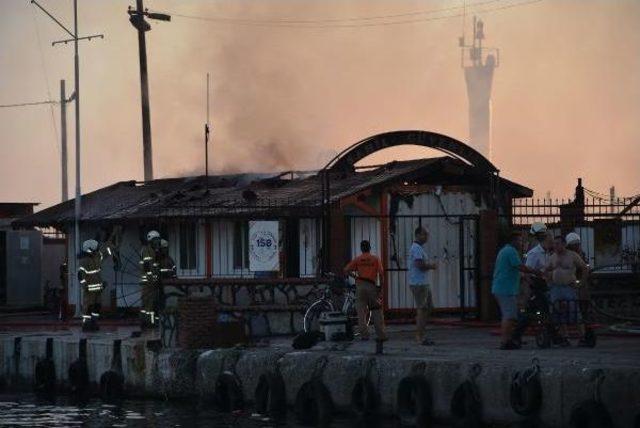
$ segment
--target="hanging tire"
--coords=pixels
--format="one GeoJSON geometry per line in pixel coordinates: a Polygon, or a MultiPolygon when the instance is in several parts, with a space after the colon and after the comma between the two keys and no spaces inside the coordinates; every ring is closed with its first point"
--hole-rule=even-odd
{"type": "Polygon", "coordinates": [[[109,370],[102,374],[100,381],[100,397],[105,401],[110,402],[118,400],[122,398],[124,394],[124,380],[123,375],[113,370],[109,370]]]}
{"type": "Polygon", "coordinates": [[[308,426],[326,427],[329,426],[333,418],[334,405],[329,392],[322,382],[318,379],[314,379],[303,384],[296,396],[294,411],[298,422],[303,425],[308,426]]]}
{"type": "Polygon", "coordinates": [[[451,400],[451,412],[453,419],[453,425],[457,427],[474,428],[482,426],[482,406],[477,388],[473,382],[467,380],[456,389],[451,400]]]}
{"type": "Polygon", "coordinates": [[[510,391],[510,402],[513,410],[520,415],[525,416],[529,416],[535,414],[540,410],[542,403],[542,389],[538,374],[533,372],[534,368],[531,368],[515,374],[512,381],[510,391]]]}
{"type": "Polygon", "coordinates": [[[244,409],[244,401],[241,387],[237,378],[232,372],[223,372],[216,381],[214,399],[218,410],[225,412],[231,412],[244,409]]]}
{"type": "Polygon", "coordinates": [[[285,417],[286,413],[286,398],[284,381],[281,375],[269,372],[261,375],[256,388],[254,400],[255,404],[255,411],[262,415],[267,415],[273,419],[279,420],[285,417]]]}
{"type": "Polygon", "coordinates": [[[423,428],[432,426],[432,410],[433,406],[432,397],[429,385],[422,375],[412,375],[402,379],[398,387],[397,400],[398,417],[401,425],[423,428]]]}
{"type": "Polygon", "coordinates": [[[536,334],[536,344],[539,348],[544,349],[548,349],[551,345],[551,338],[547,331],[547,329],[543,327],[538,330],[536,334]]]}
{"type": "Polygon", "coordinates": [[[51,396],[55,391],[56,382],[55,367],[53,361],[49,358],[44,358],[36,363],[34,377],[34,391],[37,395],[44,396],[51,396]]]}
{"type": "Polygon", "coordinates": [[[380,401],[379,395],[375,387],[371,381],[365,377],[361,377],[356,383],[352,391],[351,398],[351,408],[357,421],[362,422],[369,422],[375,419],[377,415],[380,401]]]}
{"type": "Polygon", "coordinates": [[[613,428],[613,421],[610,414],[606,408],[602,403],[592,399],[583,402],[574,407],[570,416],[570,427],[575,428],[613,428]]]}
{"type": "Polygon", "coordinates": [[[85,360],[80,359],[73,362],[70,366],[68,372],[68,377],[70,385],[70,389],[72,393],[85,398],[89,388],[88,371],[87,365],[85,360]]]}
{"type": "Polygon", "coordinates": [[[593,348],[596,346],[597,342],[597,336],[594,330],[590,328],[586,328],[585,335],[584,339],[586,344],[589,348],[593,348]]]}

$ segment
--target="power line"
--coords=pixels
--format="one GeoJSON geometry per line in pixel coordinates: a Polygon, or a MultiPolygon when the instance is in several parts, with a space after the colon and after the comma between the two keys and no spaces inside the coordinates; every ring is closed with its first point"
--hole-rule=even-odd
{"type": "MultiPolygon", "coordinates": [[[[445,12],[459,9],[463,9],[463,12],[440,16],[411,19],[379,22],[371,22],[348,24],[331,24],[332,20],[254,20],[237,18],[189,15],[170,12],[172,16],[179,18],[197,20],[211,22],[221,24],[260,27],[308,29],[325,28],[351,28],[374,27],[418,23],[452,18],[464,16],[470,7],[476,7],[492,3],[502,2],[506,0],[488,0],[472,5],[468,5],[464,9],[462,5],[454,8],[435,9],[430,11],[412,12],[412,14],[423,14],[430,13],[445,12]]],[[[474,10],[477,13],[488,13],[512,8],[540,2],[544,0],[528,0],[491,8],[474,10]]],[[[336,20],[332,22],[341,22],[382,19],[399,15],[409,15],[407,14],[399,14],[374,17],[344,18],[343,21],[336,20]]]]}
{"type": "MultiPolygon", "coordinates": [[[[38,47],[40,56],[40,60],[44,79],[47,92],[47,96],[50,101],[52,99],[51,94],[50,87],[47,76],[48,75],[43,52],[39,28],[37,18],[33,12],[33,8],[29,8],[30,10],[33,21],[36,34],[38,47]]],[[[60,154],[61,149],[60,144],[53,105],[53,103],[49,103],[50,106],[51,122],[53,128],[56,147],[60,154]]]]}
{"type": "MultiPolygon", "coordinates": [[[[284,18],[278,19],[259,19],[237,18],[225,16],[211,17],[206,17],[203,19],[229,22],[233,23],[276,24],[314,24],[333,23],[377,20],[398,18],[410,16],[426,15],[454,10],[464,9],[466,5],[458,6],[407,12],[394,14],[367,16],[358,17],[340,18],[312,19],[308,20],[284,18]]],[[[485,0],[469,6],[477,6],[504,1],[505,0],[485,0]]],[[[200,19],[202,17],[195,15],[184,15],[171,13],[171,15],[186,18],[200,19]]]]}
{"type": "Polygon", "coordinates": [[[31,102],[20,103],[8,104],[0,105],[0,108],[10,108],[17,107],[30,106],[39,105],[56,104],[59,102],[57,101],[45,100],[47,101],[31,102]]]}

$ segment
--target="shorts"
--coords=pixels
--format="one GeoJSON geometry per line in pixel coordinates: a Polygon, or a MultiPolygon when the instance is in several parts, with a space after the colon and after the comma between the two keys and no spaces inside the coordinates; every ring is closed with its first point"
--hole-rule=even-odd
{"type": "Polygon", "coordinates": [[[382,309],[379,301],[379,294],[377,288],[374,284],[366,282],[359,282],[356,286],[356,309],[367,309],[372,311],[382,309]]]}
{"type": "Polygon", "coordinates": [[[581,320],[581,313],[576,289],[569,285],[557,285],[551,284],[549,293],[552,306],[552,318],[553,322],[561,324],[574,324],[581,320]]]}
{"type": "Polygon", "coordinates": [[[426,310],[430,312],[433,307],[432,294],[430,285],[427,284],[423,285],[414,285],[410,286],[414,299],[415,304],[417,309],[421,309],[426,310]]]}
{"type": "Polygon", "coordinates": [[[494,294],[499,306],[501,313],[501,320],[516,320],[518,312],[517,307],[517,295],[512,295],[494,294]]]}

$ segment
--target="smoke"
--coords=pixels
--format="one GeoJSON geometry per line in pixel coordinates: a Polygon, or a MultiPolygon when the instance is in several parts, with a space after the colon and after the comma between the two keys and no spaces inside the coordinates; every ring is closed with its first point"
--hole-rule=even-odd
{"type": "MultiPolygon", "coordinates": [[[[457,40],[462,30],[461,17],[385,27],[295,29],[236,25],[181,18],[175,14],[264,19],[312,19],[380,15],[449,7],[453,4],[443,0],[334,0],[312,1],[286,0],[255,1],[221,0],[214,2],[147,0],[149,8],[174,14],[171,23],[152,22],[147,37],[155,176],[198,175],[204,173],[204,124],[206,120],[206,74],[211,72],[211,114],[210,173],[255,172],[320,168],[337,152],[366,137],[390,130],[421,129],[439,132],[466,141],[468,137],[467,99],[457,40]]],[[[485,24],[486,44],[500,48],[500,64],[495,73],[492,101],[494,162],[505,177],[534,188],[539,195],[551,190],[553,197],[570,195],[577,177],[584,177],[585,186],[603,191],[613,184],[621,195],[638,193],[640,154],[636,144],[640,139],[640,56],[632,54],[640,49],[639,1],[569,0],[561,2],[546,1],[480,15],[485,24]]],[[[81,32],[107,34],[105,39],[81,45],[83,161],[83,191],[90,191],[117,181],[143,178],[137,37],[126,16],[126,3],[85,0],[80,10],[81,32]]],[[[44,201],[43,207],[57,201],[59,174],[49,109],[0,112],[0,127],[8,144],[0,145],[0,182],[13,184],[0,188],[0,199],[44,201]]],[[[8,1],[0,21],[0,51],[10,58],[0,79],[3,102],[41,100],[46,93],[28,4],[8,1]]],[[[72,83],[71,51],[62,47],[48,48],[47,41],[60,39],[59,28],[40,19],[45,59],[52,94],[59,77],[72,83]]],[[[375,163],[424,155],[422,150],[408,147],[372,156],[367,162],[375,163]]],[[[69,22],[68,4],[51,2],[54,13],[69,22]]],[[[69,111],[69,129],[73,131],[73,109],[69,111]]]]}

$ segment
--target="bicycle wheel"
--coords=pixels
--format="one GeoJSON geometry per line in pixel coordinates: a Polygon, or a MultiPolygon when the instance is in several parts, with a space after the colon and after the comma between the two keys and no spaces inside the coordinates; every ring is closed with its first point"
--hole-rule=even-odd
{"type": "Polygon", "coordinates": [[[303,323],[304,332],[307,333],[311,331],[320,331],[319,324],[320,315],[324,312],[329,312],[334,311],[333,305],[329,302],[325,300],[318,300],[309,306],[305,313],[303,323]]]}

